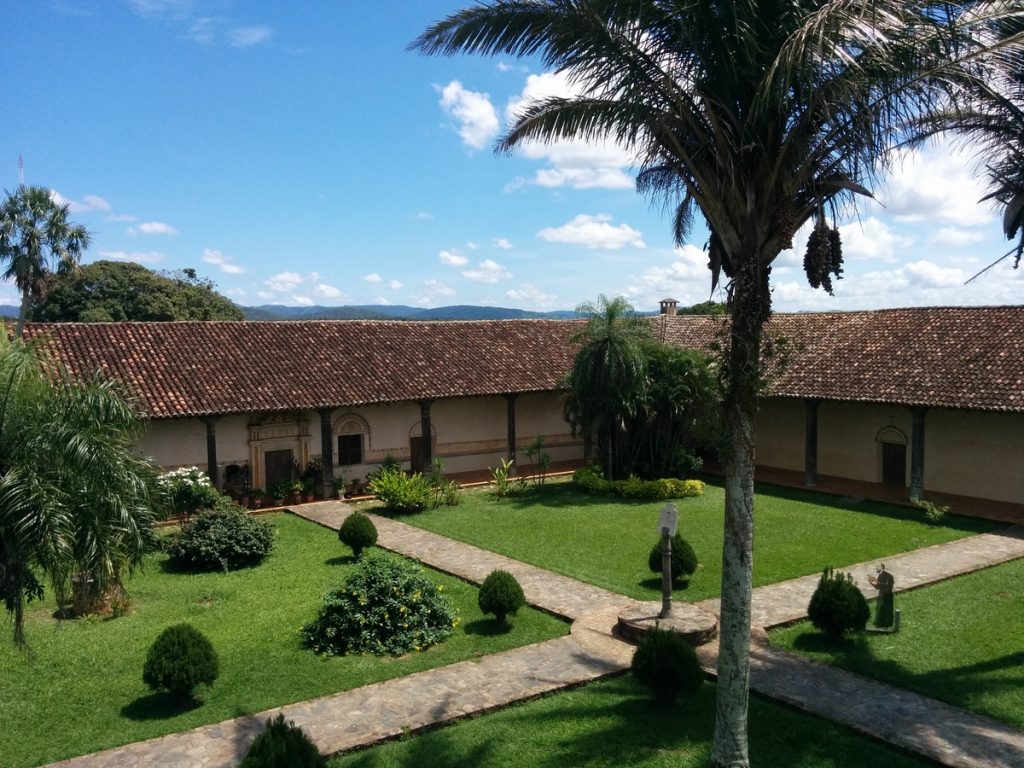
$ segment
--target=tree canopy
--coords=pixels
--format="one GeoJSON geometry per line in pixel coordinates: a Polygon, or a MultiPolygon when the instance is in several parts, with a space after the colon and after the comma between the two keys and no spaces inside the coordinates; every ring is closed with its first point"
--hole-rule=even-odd
{"type": "Polygon", "coordinates": [[[31,305],[42,300],[48,288],[54,269],[58,275],[72,272],[77,266],[82,253],[89,246],[90,236],[85,227],[68,222],[69,204],[55,202],[49,190],[42,187],[20,187],[15,193],[8,193],[0,208],[0,266],[6,265],[1,278],[13,281],[23,296],[15,334],[20,337],[31,305]]]}
{"type": "Polygon", "coordinates": [[[207,320],[243,320],[243,311],[227,298],[216,292],[214,283],[189,269],[168,273],[157,273],[133,262],[100,261],[79,267],[76,271],[53,276],[45,299],[32,307],[31,318],[40,322],[97,322],[207,320]]]}

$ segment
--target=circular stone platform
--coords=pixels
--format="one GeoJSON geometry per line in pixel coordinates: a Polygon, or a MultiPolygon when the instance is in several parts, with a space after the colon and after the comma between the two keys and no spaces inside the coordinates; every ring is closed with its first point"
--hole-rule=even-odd
{"type": "Polygon", "coordinates": [[[637,642],[649,631],[657,627],[674,631],[682,635],[687,642],[694,646],[703,645],[717,636],[717,618],[712,614],[692,604],[681,602],[672,602],[672,615],[666,618],[657,617],[661,610],[661,601],[640,603],[618,617],[616,633],[623,638],[631,642],[637,642]]]}

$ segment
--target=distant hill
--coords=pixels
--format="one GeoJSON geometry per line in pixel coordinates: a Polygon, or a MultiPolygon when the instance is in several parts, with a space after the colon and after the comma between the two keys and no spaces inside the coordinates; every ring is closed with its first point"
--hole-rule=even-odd
{"type": "Polygon", "coordinates": [[[488,320],[511,319],[572,319],[576,312],[565,310],[546,312],[535,312],[517,309],[485,306],[461,305],[427,309],[402,305],[365,305],[334,307],[319,306],[299,307],[279,305],[263,305],[255,307],[242,307],[246,320],[347,320],[358,319],[381,320],[488,320]]]}
{"type": "Polygon", "coordinates": [[[0,305],[0,317],[18,318],[20,307],[16,305],[0,305]]]}

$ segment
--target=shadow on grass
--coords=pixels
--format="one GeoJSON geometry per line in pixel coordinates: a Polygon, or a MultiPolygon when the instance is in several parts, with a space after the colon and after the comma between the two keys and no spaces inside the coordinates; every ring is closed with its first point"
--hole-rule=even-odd
{"type": "MultiPolygon", "coordinates": [[[[637,582],[637,585],[646,589],[656,590],[660,593],[662,585],[661,575],[644,579],[637,582]]],[[[677,581],[673,583],[673,593],[687,590],[690,585],[690,580],[684,581],[677,581]]]]}
{"type": "Polygon", "coordinates": [[[329,558],[324,561],[325,565],[331,566],[354,565],[357,561],[354,555],[348,554],[350,555],[342,555],[329,558]]]}
{"type": "Polygon", "coordinates": [[[165,692],[157,692],[139,697],[123,707],[120,712],[124,717],[137,722],[152,720],[169,719],[189,712],[202,706],[202,701],[192,697],[184,698],[165,692]]]}
{"type": "Polygon", "coordinates": [[[463,626],[464,632],[468,635],[487,637],[502,635],[510,632],[513,628],[512,624],[508,623],[500,623],[495,619],[480,619],[465,623],[463,626]]]}
{"type": "MultiPolygon", "coordinates": [[[[1013,652],[982,661],[923,672],[913,670],[894,660],[879,658],[872,648],[873,636],[861,634],[832,641],[819,632],[809,630],[793,638],[793,649],[851,672],[1004,721],[1013,726],[1021,727],[1021,720],[998,710],[999,704],[990,707],[981,702],[984,696],[998,696],[1002,691],[1012,695],[1024,686],[1024,651],[1013,652]]],[[[900,642],[906,635],[885,635],[889,642],[900,642]]]]}

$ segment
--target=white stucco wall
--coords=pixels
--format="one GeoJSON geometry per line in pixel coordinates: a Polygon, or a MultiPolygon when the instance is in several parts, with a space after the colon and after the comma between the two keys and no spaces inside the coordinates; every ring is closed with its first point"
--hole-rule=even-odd
{"type": "MultiPolygon", "coordinates": [[[[436,400],[430,408],[435,456],[442,457],[447,472],[469,471],[494,466],[507,454],[507,401],[502,397],[436,400]]],[[[410,463],[410,438],[420,434],[420,409],[416,402],[337,409],[331,414],[333,450],[337,467],[337,437],[341,430],[363,432],[363,463],[344,467],[345,480],[361,479],[389,454],[398,458],[407,469],[410,463]]],[[[216,423],[218,464],[222,467],[232,463],[253,465],[253,484],[264,485],[262,451],[291,448],[298,463],[322,455],[320,414],[306,412],[299,414],[301,428],[292,428],[289,423],[261,427],[258,442],[252,443],[249,415],[221,417],[216,423]]],[[[572,438],[562,417],[560,396],[554,393],[521,394],[516,401],[517,445],[521,448],[542,435],[554,461],[582,458],[582,439],[572,438]]],[[[198,419],[153,420],[139,450],[165,468],[194,465],[206,468],[206,425],[198,419]]],[[[520,462],[526,460],[520,451],[520,462]]]]}
{"type": "MultiPolygon", "coordinates": [[[[1024,504],[1024,415],[929,408],[925,417],[925,490],[1024,504]]],[[[875,483],[882,482],[881,449],[877,437],[883,429],[898,429],[907,441],[905,474],[908,487],[911,480],[912,415],[908,408],[873,404],[821,403],[818,410],[818,473],[875,483]]],[[[765,401],[757,420],[757,461],[760,465],[800,471],[804,470],[804,404],[800,401],[780,399],[765,401]]]]}

